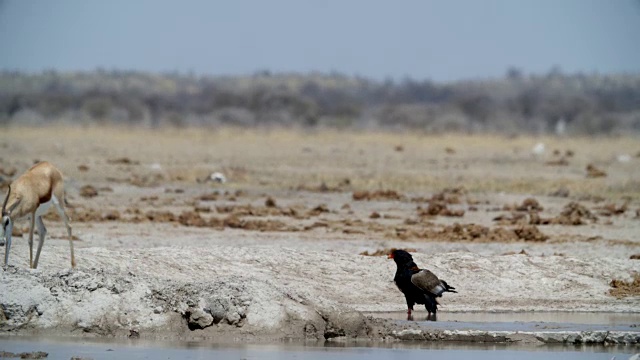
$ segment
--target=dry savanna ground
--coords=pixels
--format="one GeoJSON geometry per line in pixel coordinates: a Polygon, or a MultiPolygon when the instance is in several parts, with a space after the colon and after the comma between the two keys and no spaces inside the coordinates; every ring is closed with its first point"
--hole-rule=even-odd
{"type": "MultiPolygon", "coordinates": [[[[97,276],[104,272],[129,276],[144,274],[179,283],[200,272],[204,277],[245,276],[250,267],[255,282],[263,275],[271,290],[250,283],[269,297],[273,290],[303,307],[318,298],[319,308],[340,306],[341,300],[360,311],[404,310],[404,300],[390,282],[395,266],[384,258],[365,255],[386,255],[393,246],[412,250],[421,264],[429,266],[463,291],[442,300],[444,311],[485,311],[542,309],[604,311],[640,311],[640,238],[640,141],[632,137],[601,138],[509,137],[482,135],[427,135],[402,133],[272,130],[203,130],[104,128],[8,128],[0,131],[0,181],[5,185],[38,160],[47,160],[64,172],[70,213],[74,228],[78,269],[97,276]],[[215,171],[227,177],[225,183],[206,180],[215,171]],[[275,264],[257,255],[261,253],[280,259],[275,264]],[[532,151],[541,142],[545,151],[532,151]],[[366,267],[355,271],[349,264],[366,267]],[[495,289],[488,298],[485,289],[495,289]]],[[[53,211],[45,219],[51,239],[44,245],[40,269],[63,272],[68,265],[68,252],[61,223],[53,211]]],[[[279,313],[256,295],[251,299],[238,300],[228,324],[267,325],[264,314],[279,313]]],[[[199,301],[173,302],[150,296],[152,314],[176,313],[193,318],[199,301]]],[[[14,229],[16,235],[10,261],[16,268],[27,268],[26,220],[14,229]]],[[[39,314],[43,320],[36,327],[57,326],[65,322],[39,314]]],[[[97,320],[86,314],[76,316],[87,322],[82,329],[95,328],[97,320]]],[[[288,317],[307,318],[303,314],[284,310],[288,317]]]]}

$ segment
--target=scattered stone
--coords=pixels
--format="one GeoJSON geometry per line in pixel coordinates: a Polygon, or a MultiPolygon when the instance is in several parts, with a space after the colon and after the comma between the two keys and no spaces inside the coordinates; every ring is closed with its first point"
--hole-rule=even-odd
{"type": "Polygon", "coordinates": [[[82,164],[77,167],[77,169],[81,172],[87,172],[89,170],[89,166],[82,164]]]}
{"type": "Polygon", "coordinates": [[[188,325],[189,329],[192,330],[203,329],[210,326],[214,324],[214,319],[212,315],[200,308],[192,308],[187,309],[188,325]]]}

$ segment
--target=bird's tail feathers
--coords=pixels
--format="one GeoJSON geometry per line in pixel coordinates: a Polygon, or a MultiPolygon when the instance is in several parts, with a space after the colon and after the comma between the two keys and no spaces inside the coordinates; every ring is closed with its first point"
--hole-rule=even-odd
{"type": "Polygon", "coordinates": [[[455,291],[455,287],[453,287],[447,284],[447,282],[443,280],[441,280],[441,282],[444,286],[445,290],[444,291],[450,292],[457,293],[457,291],[455,291]]]}

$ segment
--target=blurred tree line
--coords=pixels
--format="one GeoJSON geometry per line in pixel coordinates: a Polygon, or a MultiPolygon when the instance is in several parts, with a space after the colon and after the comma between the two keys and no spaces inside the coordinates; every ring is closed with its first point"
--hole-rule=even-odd
{"type": "Polygon", "coordinates": [[[38,74],[27,74],[16,72],[0,72],[0,124],[40,125],[54,123],[85,124],[119,124],[155,127],[160,126],[209,126],[271,127],[385,129],[433,132],[566,133],[578,135],[640,132],[640,75],[566,75],[554,68],[545,75],[526,75],[513,67],[500,79],[479,80],[444,83],[407,79],[400,81],[379,81],[336,74],[273,74],[263,71],[250,76],[232,77],[198,77],[190,75],[97,70],[93,72],[65,73],[49,71],[38,74]]]}

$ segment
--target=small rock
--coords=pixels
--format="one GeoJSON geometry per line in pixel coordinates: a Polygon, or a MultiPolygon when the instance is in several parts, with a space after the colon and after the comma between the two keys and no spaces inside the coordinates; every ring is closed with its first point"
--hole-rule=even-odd
{"type": "Polygon", "coordinates": [[[219,323],[223,318],[224,320],[227,310],[227,306],[224,306],[227,304],[223,304],[221,300],[217,299],[210,303],[210,312],[212,316],[215,323],[219,323]]]}
{"type": "Polygon", "coordinates": [[[188,311],[189,316],[188,319],[188,326],[190,330],[203,329],[212,325],[214,321],[212,315],[206,312],[200,308],[190,308],[188,311]]]}

